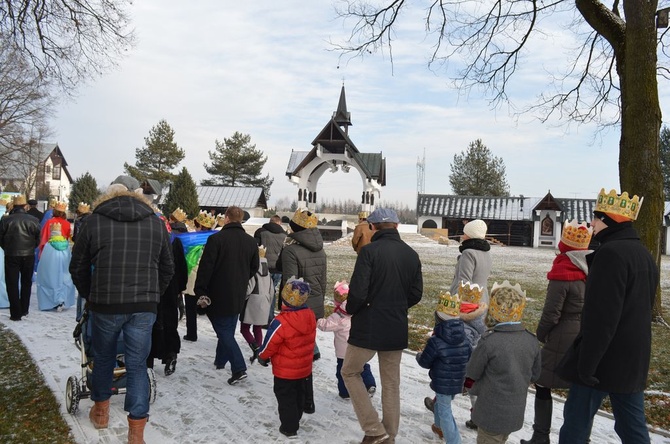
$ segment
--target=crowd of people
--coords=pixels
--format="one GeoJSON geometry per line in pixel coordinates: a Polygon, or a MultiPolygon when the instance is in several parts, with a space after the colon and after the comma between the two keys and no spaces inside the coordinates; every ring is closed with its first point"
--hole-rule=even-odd
{"type": "MultiPolygon", "coordinates": [[[[297,438],[302,416],[316,412],[311,366],[321,355],[315,339],[317,329],[333,333],[337,365],[333,382],[341,399],[349,399],[363,433],[362,444],[394,443],[400,424],[401,356],[409,341],[408,311],[423,298],[422,264],[418,254],[399,237],[397,213],[387,208],[361,213],[351,241],[357,257],[350,278],[337,281],[332,289],[334,311],[326,316],[327,260],[316,214],[308,210],[297,209],[285,230],[280,217],[274,216],[251,236],[243,229],[244,210],[232,205],[219,217],[202,210],[190,220],[179,207],[166,217],[123,175],[93,204],[79,203],[74,224],[68,223],[66,203],[53,201],[44,215],[22,195],[14,197],[0,223],[0,241],[5,285],[0,288],[0,305],[6,299],[12,322],[28,317],[32,282],[36,282],[39,309],[61,311],[75,305],[75,289],[90,315],[95,365],[92,372],[90,421],[98,430],[109,427],[109,404],[118,343],[122,335],[127,381],[124,409],[128,412],[128,443],[142,443],[149,412],[149,383],[145,372],[160,358],[166,377],[175,372],[182,341],[198,341],[198,317],[205,314],[218,338],[213,361],[216,370],[230,369],[229,385],[246,380],[248,364],[272,365],[281,435],[297,438]],[[246,359],[234,336],[238,327],[251,352],[246,359]],[[382,411],[378,413],[370,399],[381,391],[382,411]],[[380,385],[368,363],[377,355],[380,385]],[[186,316],[186,333],[181,339],[177,327],[182,316],[186,316]]],[[[450,409],[454,397],[462,393],[471,399],[471,416],[464,425],[477,431],[477,444],[502,443],[523,425],[528,386],[535,384],[533,435],[520,444],[548,444],[552,422],[552,389],[569,389],[559,443],[588,443],[592,419],[606,395],[611,399],[616,431],[623,443],[648,443],[643,394],[649,367],[651,340],[651,310],[659,278],[657,266],[632,227],[643,199],[600,191],[591,223],[564,222],[557,255],[549,271],[545,303],[535,335],[523,326],[526,292],[506,280],[488,285],[493,266],[486,222],[476,219],[465,224],[453,277],[438,298],[433,333],[415,359],[428,370],[434,395],[423,400],[435,417],[430,429],[448,444],[461,443],[459,428],[450,409]],[[591,251],[592,236],[600,245],[591,251]]]]}

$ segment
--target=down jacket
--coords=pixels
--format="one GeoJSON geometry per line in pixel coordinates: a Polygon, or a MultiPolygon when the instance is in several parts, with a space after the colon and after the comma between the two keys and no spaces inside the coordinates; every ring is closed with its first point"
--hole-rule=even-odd
{"type": "MultiPolygon", "coordinates": [[[[542,373],[536,384],[549,388],[569,388],[570,384],[558,376],[554,371],[566,352],[570,347],[579,331],[582,310],[584,302],[585,281],[581,280],[570,281],[550,280],[548,284],[547,293],[543,310],[536,332],[538,340],[544,344],[541,351],[542,373]]],[[[584,271],[588,271],[584,257],[589,251],[584,250],[580,251],[571,251],[565,254],[572,262],[584,271]]]]}
{"type": "Polygon", "coordinates": [[[154,312],[174,273],[174,266],[170,236],[163,223],[154,213],[151,207],[137,194],[130,192],[122,192],[104,196],[82,227],[73,248],[69,270],[79,294],[87,299],[93,311],[111,314],[131,313],[147,311],[154,312]]]}
{"type": "Polygon", "coordinates": [[[285,285],[286,281],[293,276],[301,278],[310,285],[310,294],[306,305],[313,311],[317,319],[324,317],[324,297],[326,292],[327,270],[327,262],[326,255],[323,249],[323,240],[317,228],[312,228],[288,234],[287,241],[277,261],[277,270],[282,273],[281,289],[285,285]]]}
{"type": "Polygon", "coordinates": [[[265,360],[271,360],[273,375],[279,378],[293,380],[307,378],[312,372],[312,367],[316,333],[316,320],[311,310],[305,306],[296,308],[284,306],[279,314],[273,319],[268,328],[263,345],[259,352],[259,358],[265,360]]]}
{"type": "Polygon", "coordinates": [[[277,273],[276,262],[282,250],[286,234],[282,226],[273,222],[270,222],[265,224],[254,233],[254,237],[257,241],[259,246],[263,245],[266,249],[266,257],[270,273],[277,273]]]}
{"type": "Polygon", "coordinates": [[[373,235],[372,242],[362,249],[357,257],[349,288],[349,295],[347,301],[347,312],[352,314],[351,327],[348,343],[361,348],[378,351],[404,350],[408,344],[408,309],[418,303],[422,299],[423,285],[420,259],[415,251],[402,241],[397,229],[381,229],[373,235]]]}
{"type": "Polygon", "coordinates": [[[430,386],[437,394],[451,395],[461,393],[465,378],[465,368],[472,352],[472,348],[466,336],[463,322],[460,318],[439,322],[434,329],[434,334],[429,339],[423,351],[416,355],[416,360],[421,367],[430,369],[429,374],[431,381],[430,386]]]}

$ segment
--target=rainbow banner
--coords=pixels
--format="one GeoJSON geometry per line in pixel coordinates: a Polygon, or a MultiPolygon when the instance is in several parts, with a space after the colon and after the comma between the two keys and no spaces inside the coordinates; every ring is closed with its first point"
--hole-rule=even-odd
{"type": "Polygon", "coordinates": [[[181,233],[172,232],[173,238],[179,238],[182,243],[187,264],[187,268],[189,276],[194,266],[198,264],[208,237],[219,232],[214,230],[208,230],[210,231],[205,231],[181,233]]]}

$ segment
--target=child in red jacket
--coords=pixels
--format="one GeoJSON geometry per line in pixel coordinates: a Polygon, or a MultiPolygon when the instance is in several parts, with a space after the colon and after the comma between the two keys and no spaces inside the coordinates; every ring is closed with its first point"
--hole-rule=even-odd
{"type": "Polygon", "coordinates": [[[309,284],[292,276],[286,283],[282,290],[281,297],[283,302],[281,311],[273,320],[268,327],[264,343],[258,354],[258,359],[261,366],[271,362],[274,378],[274,391],[278,404],[278,411],[281,425],[278,431],[288,437],[296,437],[303,411],[304,401],[304,380],[311,377],[316,333],[316,321],[313,311],[305,305],[310,291],[309,284]]]}

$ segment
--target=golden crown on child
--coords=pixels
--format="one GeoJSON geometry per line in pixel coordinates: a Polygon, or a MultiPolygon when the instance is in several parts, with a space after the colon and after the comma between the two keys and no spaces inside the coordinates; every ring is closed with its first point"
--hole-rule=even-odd
{"type": "Polygon", "coordinates": [[[584,249],[588,248],[592,236],[593,228],[587,226],[586,222],[578,223],[576,219],[564,223],[561,239],[561,241],[565,244],[574,248],[584,249]]]}
{"type": "Polygon", "coordinates": [[[479,304],[483,292],[483,288],[477,284],[468,282],[461,281],[458,291],[458,295],[460,296],[460,300],[463,302],[479,304]]]}
{"type": "Polygon", "coordinates": [[[629,197],[628,193],[624,191],[621,195],[617,195],[616,191],[613,188],[607,195],[603,187],[598,195],[594,211],[617,214],[636,221],[644,198],[636,195],[629,197]]]}

